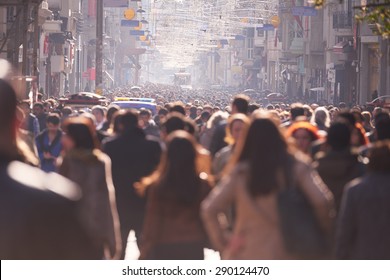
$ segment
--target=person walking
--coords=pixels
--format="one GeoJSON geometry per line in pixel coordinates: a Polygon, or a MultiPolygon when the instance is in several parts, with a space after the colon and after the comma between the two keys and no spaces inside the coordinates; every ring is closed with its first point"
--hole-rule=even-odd
{"type": "Polygon", "coordinates": [[[37,149],[41,165],[41,169],[47,172],[54,172],[57,170],[56,161],[60,155],[62,148],[61,140],[62,136],[62,132],[60,128],[60,117],[56,114],[49,114],[46,121],[46,129],[41,132],[35,139],[37,149]]]}
{"type": "Polygon", "coordinates": [[[115,191],[112,180],[111,171],[111,163],[110,158],[98,149],[98,142],[95,129],[93,125],[88,119],[81,117],[71,118],[64,123],[64,135],[62,139],[62,144],[64,148],[64,152],[59,169],[59,173],[69,179],[78,184],[81,188],[83,193],[83,197],[80,202],[80,214],[83,222],[86,226],[91,237],[97,249],[101,253],[101,257],[107,259],[119,259],[121,254],[121,246],[120,227],[115,198],[115,191]]]}
{"type": "Polygon", "coordinates": [[[110,157],[112,164],[111,168],[121,228],[122,252],[121,258],[125,258],[125,251],[130,230],[134,230],[138,243],[140,242],[145,212],[145,206],[146,200],[138,195],[134,189],[133,184],[142,178],[152,173],[160,161],[161,149],[160,145],[157,141],[147,138],[144,132],[139,126],[138,112],[134,110],[119,110],[116,115],[114,121],[116,128],[116,135],[106,141],[103,145],[103,151],[110,157]]]}
{"type": "Polygon", "coordinates": [[[336,231],[336,244],[335,257],[338,259],[362,259],[367,260],[390,259],[390,224],[389,226],[390,215],[390,140],[375,143],[373,148],[369,152],[368,173],[364,176],[351,182],[346,186],[336,231]]]}
{"type": "Polygon", "coordinates": [[[57,174],[47,174],[39,169],[19,161],[17,144],[17,125],[16,114],[17,102],[16,93],[1,73],[5,68],[9,67],[7,62],[0,60],[0,201],[0,259],[14,260],[19,259],[25,260],[32,259],[46,260],[55,259],[61,260],[70,259],[98,259],[98,255],[92,246],[92,242],[78,217],[77,208],[77,203],[81,196],[81,192],[77,185],[57,174]]]}
{"type": "Polygon", "coordinates": [[[210,190],[210,185],[207,179],[206,173],[200,173],[197,171],[196,162],[197,153],[196,148],[196,143],[193,137],[185,131],[176,131],[169,135],[167,143],[167,151],[163,154],[163,158],[157,170],[150,176],[142,179],[138,186],[142,188],[146,188],[147,196],[147,204],[145,220],[140,251],[140,259],[184,259],[188,260],[195,259],[204,259],[203,250],[207,242],[207,236],[204,230],[200,215],[200,203],[206,197],[210,190]]]}
{"type": "Polygon", "coordinates": [[[298,153],[293,154],[278,127],[270,118],[259,113],[252,121],[246,135],[240,143],[234,158],[230,163],[230,169],[202,204],[202,217],[210,239],[216,250],[220,251],[222,259],[292,259],[297,258],[285,248],[278,211],[278,194],[289,185],[299,188],[309,202],[320,226],[324,233],[330,233],[332,227],[333,201],[333,196],[314,170],[303,159],[298,153]],[[233,205],[235,205],[236,213],[232,232],[225,230],[218,217],[233,205]],[[289,170],[293,170],[290,181],[287,177],[289,170]]]}

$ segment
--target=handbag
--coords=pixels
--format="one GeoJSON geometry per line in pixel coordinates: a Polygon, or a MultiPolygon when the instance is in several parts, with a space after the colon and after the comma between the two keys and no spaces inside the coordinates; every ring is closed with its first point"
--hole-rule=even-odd
{"type": "Polygon", "coordinates": [[[328,239],[325,232],[321,229],[313,208],[304,194],[295,183],[292,172],[293,163],[286,167],[285,188],[280,191],[277,199],[278,211],[283,239],[286,250],[293,255],[300,259],[322,259],[327,257],[329,248],[330,248],[328,239]]]}

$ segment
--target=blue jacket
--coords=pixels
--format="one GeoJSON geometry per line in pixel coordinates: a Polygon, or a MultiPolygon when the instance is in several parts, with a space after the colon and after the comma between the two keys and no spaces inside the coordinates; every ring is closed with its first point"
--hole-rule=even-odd
{"type": "Polygon", "coordinates": [[[57,170],[55,160],[49,159],[49,160],[44,158],[44,152],[50,152],[52,156],[56,158],[59,157],[62,149],[62,145],[61,141],[62,135],[62,131],[58,131],[56,136],[52,143],[49,143],[48,130],[46,129],[43,131],[37,136],[35,141],[41,165],[41,169],[47,172],[54,172],[57,170]]]}

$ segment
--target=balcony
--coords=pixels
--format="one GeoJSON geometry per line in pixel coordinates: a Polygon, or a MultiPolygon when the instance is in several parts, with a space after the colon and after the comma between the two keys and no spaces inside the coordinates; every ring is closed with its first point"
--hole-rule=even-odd
{"type": "Polygon", "coordinates": [[[348,29],[352,28],[352,12],[348,11],[341,11],[333,13],[333,29],[348,29]]]}

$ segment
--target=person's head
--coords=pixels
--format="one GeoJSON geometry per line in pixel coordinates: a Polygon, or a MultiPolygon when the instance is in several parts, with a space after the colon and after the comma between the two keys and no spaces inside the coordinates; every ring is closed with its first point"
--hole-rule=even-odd
{"type": "Polygon", "coordinates": [[[328,146],[329,146],[331,150],[340,151],[348,149],[351,147],[351,131],[352,133],[351,127],[347,122],[343,121],[339,121],[331,124],[328,131],[327,136],[326,142],[328,146]]]}
{"type": "Polygon", "coordinates": [[[97,105],[99,106],[94,106],[92,109],[92,113],[95,117],[97,123],[100,123],[104,121],[105,117],[105,112],[103,108],[104,107],[97,105]]]}
{"type": "Polygon", "coordinates": [[[176,104],[170,108],[170,112],[176,112],[182,114],[184,117],[186,114],[185,109],[183,105],[180,104],[176,104]]]}
{"type": "Polygon", "coordinates": [[[303,105],[304,104],[298,103],[292,103],[290,109],[290,115],[291,121],[295,121],[298,117],[305,116],[305,111],[303,105]]]}
{"type": "Polygon", "coordinates": [[[200,120],[201,119],[203,123],[206,123],[209,119],[211,115],[208,111],[203,111],[200,116],[200,120]]]}
{"type": "Polygon", "coordinates": [[[226,127],[226,133],[225,142],[231,145],[237,143],[249,126],[250,122],[249,118],[246,115],[242,114],[234,114],[228,119],[228,123],[226,127]]]}
{"type": "Polygon", "coordinates": [[[309,120],[311,119],[313,114],[313,110],[309,105],[305,104],[304,106],[303,104],[304,113],[304,115],[308,121],[309,120]]]}
{"type": "Polygon", "coordinates": [[[348,108],[347,107],[346,103],[344,102],[340,102],[338,106],[341,110],[348,108]]]}
{"type": "Polygon", "coordinates": [[[384,174],[390,174],[390,141],[388,140],[386,141],[380,141],[374,144],[374,146],[369,152],[368,159],[369,157],[368,169],[370,172],[384,174]]]}
{"type": "Polygon", "coordinates": [[[194,119],[195,117],[196,119],[197,113],[197,107],[193,106],[192,105],[189,109],[189,116],[194,119]]]}
{"type": "Polygon", "coordinates": [[[328,128],[330,125],[330,118],[328,110],[324,107],[319,107],[315,109],[314,114],[312,117],[312,123],[316,125],[321,129],[328,128]]]}
{"type": "Polygon", "coordinates": [[[114,125],[113,129],[116,134],[121,134],[127,131],[132,130],[136,128],[139,128],[138,113],[137,111],[133,109],[129,109],[125,110],[122,109],[120,110],[114,114],[114,125]]]}
{"type": "Polygon", "coordinates": [[[152,116],[151,110],[145,109],[144,108],[140,110],[139,115],[140,126],[143,127],[144,127],[148,126],[152,116]]]}
{"type": "Polygon", "coordinates": [[[6,156],[11,159],[15,157],[17,153],[16,143],[17,121],[16,115],[17,109],[17,99],[15,91],[9,83],[0,77],[0,156],[6,156]]]}
{"type": "Polygon", "coordinates": [[[237,151],[235,153],[235,158],[229,164],[230,168],[237,162],[248,163],[249,168],[248,181],[247,185],[252,196],[265,195],[277,190],[279,186],[278,179],[278,173],[285,165],[289,157],[288,146],[286,141],[275,122],[265,112],[259,112],[254,115],[251,123],[245,135],[238,143],[237,151]]]}
{"type": "Polygon", "coordinates": [[[161,130],[161,138],[164,139],[171,133],[174,131],[179,130],[185,130],[186,123],[182,114],[175,112],[167,114],[167,118],[166,121],[162,123],[161,130]]]}
{"type": "Polygon", "coordinates": [[[53,113],[51,113],[47,116],[46,121],[46,126],[49,132],[53,133],[58,131],[58,130],[60,126],[60,118],[57,114],[53,113]]]}
{"type": "Polygon", "coordinates": [[[372,116],[370,112],[368,111],[363,111],[362,114],[362,116],[364,120],[364,122],[363,122],[365,126],[369,126],[371,127],[372,116]]]}
{"type": "Polygon", "coordinates": [[[45,101],[43,104],[44,108],[44,112],[48,113],[52,112],[53,108],[52,103],[49,101],[45,101]]]}
{"type": "Polygon", "coordinates": [[[73,114],[73,111],[71,107],[65,106],[67,107],[62,108],[62,110],[61,111],[64,119],[68,118],[69,116],[73,114]]]}
{"type": "Polygon", "coordinates": [[[167,148],[163,155],[157,170],[150,176],[142,179],[140,185],[146,186],[154,185],[158,187],[158,193],[161,199],[167,201],[183,204],[190,204],[196,201],[200,183],[200,178],[196,166],[197,151],[195,139],[188,133],[182,130],[178,130],[170,134],[167,139],[167,148]]]}
{"type": "Polygon", "coordinates": [[[375,114],[373,114],[373,121],[375,128],[377,124],[377,123],[381,121],[383,119],[389,119],[390,117],[389,113],[388,113],[384,111],[380,111],[375,114]]]}
{"type": "Polygon", "coordinates": [[[19,108],[22,109],[22,110],[26,116],[29,114],[30,114],[31,110],[29,101],[23,100],[25,101],[21,101],[19,104],[19,108]]]}
{"type": "Polygon", "coordinates": [[[378,120],[376,124],[376,137],[378,141],[386,140],[390,140],[390,117],[387,118],[383,117],[378,120]]]}
{"type": "Polygon", "coordinates": [[[306,154],[310,153],[311,146],[313,142],[319,139],[318,130],[316,127],[305,121],[299,121],[290,126],[286,132],[287,137],[292,137],[295,141],[297,148],[301,151],[306,154]]]}
{"type": "Polygon", "coordinates": [[[107,111],[106,118],[109,124],[110,122],[111,124],[113,117],[114,113],[120,110],[120,107],[117,105],[113,104],[109,106],[107,111]]]}
{"type": "Polygon", "coordinates": [[[249,101],[249,97],[243,94],[239,94],[235,96],[232,102],[232,109],[231,113],[233,114],[240,113],[247,114],[248,112],[249,101]]]}
{"type": "Polygon", "coordinates": [[[248,114],[251,114],[255,111],[260,108],[260,106],[256,104],[250,104],[248,107],[248,114]]]}
{"type": "Polygon", "coordinates": [[[165,122],[168,114],[168,110],[164,108],[161,108],[158,112],[158,113],[160,124],[165,122]]]}
{"type": "Polygon", "coordinates": [[[44,108],[44,107],[43,103],[39,102],[36,102],[33,106],[33,113],[35,116],[39,116],[45,113],[44,108]]]}
{"type": "Polygon", "coordinates": [[[84,117],[76,117],[74,118],[70,118],[66,120],[63,127],[64,133],[62,140],[63,147],[65,151],[69,151],[75,149],[92,150],[98,148],[98,140],[96,134],[95,128],[91,121],[84,117]]]}

